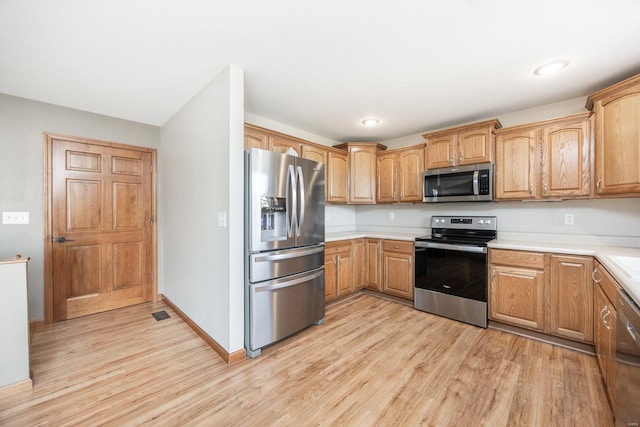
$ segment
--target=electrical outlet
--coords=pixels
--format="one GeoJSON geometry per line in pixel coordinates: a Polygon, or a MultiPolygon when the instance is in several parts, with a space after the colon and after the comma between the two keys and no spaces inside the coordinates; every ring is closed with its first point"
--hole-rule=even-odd
{"type": "Polygon", "coordinates": [[[227,226],[226,216],[226,212],[218,212],[218,226],[223,228],[227,226]]]}
{"type": "Polygon", "coordinates": [[[395,220],[395,216],[394,212],[389,212],[389,220],[395,220]]]}
{"type": "Polygon", "coordinates": [[[565,214],[565,225],[574,225],[575,223],[575,219],[574,214],[565,214]]]}
{"type": "Polygon", "coordinates": [[[3,219],[2,224],[29,224],[29,212],[3,212],[3,219]]]}

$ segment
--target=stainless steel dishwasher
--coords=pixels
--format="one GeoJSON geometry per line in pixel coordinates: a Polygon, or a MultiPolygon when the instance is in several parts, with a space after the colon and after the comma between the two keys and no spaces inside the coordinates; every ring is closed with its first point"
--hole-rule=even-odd
{"type": "Polygon", "coordinates": [[[617,362],[615,426],[640,426],[640,308],[624,290],[619,290],[617,304],[616,358],[617,362]]]}

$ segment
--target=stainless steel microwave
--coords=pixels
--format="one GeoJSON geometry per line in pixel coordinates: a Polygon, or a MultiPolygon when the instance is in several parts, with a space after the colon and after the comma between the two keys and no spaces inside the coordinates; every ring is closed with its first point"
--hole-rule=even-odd
{"type": "Polygon", "coordinates": [[[423,198],[423,202],[428,203],[458,202],[477,201],[493,201],[494,167],[492,163],[484,163],[480,164],[429,170],[423,172],[423,181],[424,187],[423,198]]]}

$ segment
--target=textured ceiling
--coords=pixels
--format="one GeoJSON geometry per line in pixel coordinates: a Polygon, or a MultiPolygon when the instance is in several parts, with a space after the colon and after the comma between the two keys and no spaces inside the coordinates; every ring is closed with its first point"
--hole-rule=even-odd
{"type": "Polygon", "coordinates": [[[336,140],[382,140],[581,96],[640,71],[640,0],[561,0],[516,1],[512,0],[397,0],[304,1],[118,0],[0,0],[0,92],[12,95],[159,126],[164,123],[228,64],[236,64],[245,70],[245,111],[336,140]],[[537,66],[558,59],[567,59],[572,63],[559,74],[543,77],[532,74],[537,66]],[[382,121],[376,128],[363,128],[361,120],[372,115],[382,121]]]}

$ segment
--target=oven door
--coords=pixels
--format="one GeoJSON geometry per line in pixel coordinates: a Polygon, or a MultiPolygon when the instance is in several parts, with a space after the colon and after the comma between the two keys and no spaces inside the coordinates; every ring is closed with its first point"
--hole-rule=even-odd
{"type": "Polygon", "coordinates": [[[431,242],[415,242],[415,287],[417,288],[484,302],[487,302],[487,248],[483,247],[435,243],[431,242]]]}

